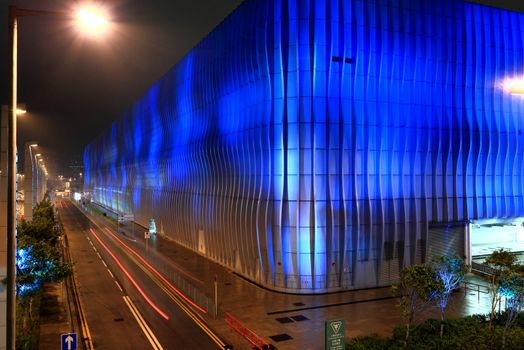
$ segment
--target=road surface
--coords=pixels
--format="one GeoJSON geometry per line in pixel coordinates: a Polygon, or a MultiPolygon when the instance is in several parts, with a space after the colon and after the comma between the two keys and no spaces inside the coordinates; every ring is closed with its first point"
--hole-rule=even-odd
{"type": "Polygon", "coordinates": [[[106,221],[98,220],[93,216],[89,216],[69,200],[57,200],[56,204],[68,239],[71,257],[73,262],[77,287],[88,325],[92,343],[95,349],[221,349],[225,344],[203,321],[201,305],[190,305],[193,301],[178,290],[165,275],[165,271],[159,271],[149,261],[163,257],[154,256],[157,252],[147,247],[144,241],[131,235],[117,232],[114,227],[109,227],[106,221]]]}

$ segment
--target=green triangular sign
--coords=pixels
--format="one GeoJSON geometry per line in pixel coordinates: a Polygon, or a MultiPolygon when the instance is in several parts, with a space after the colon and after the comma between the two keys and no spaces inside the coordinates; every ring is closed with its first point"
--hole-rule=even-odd
{"type": "Polygon", "coordinates": [[[342,323],[343,322],[339,321],[337,322],[333,322],[332,321],[331,326],[335,334],[339,334],[338,333],[341,327],[342,323]]]}

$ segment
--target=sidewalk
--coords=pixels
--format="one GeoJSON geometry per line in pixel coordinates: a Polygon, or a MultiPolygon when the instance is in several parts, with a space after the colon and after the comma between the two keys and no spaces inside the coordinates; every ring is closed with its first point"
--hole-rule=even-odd
{"type": "Polygon", "coordinates": [[[69,333],[71,329],[69,315],[68,317],[67,293],[65,281],[58,283],[49,283],[45,284],[41,302],[40,319],[39,349],[45,350],[61,348],[61,334],[69,333]]]}
{"type": "MultiPolygon", "coordinates": [[[[374,333],[384,336],[391,336],[394,326],[399,325],[403,322],[398,307],[398,298],[393,297],[388,287],[319,295],[308,295],[286,294],[265,289],[254,284],[231,271],[176,243],[164,235],[159,234],[149,240],[149,249],[154,251],[169,259],[177,268],[203,281],[203,285],[193,284],[212,299],[214,295],[214,280],[217,276],[219,316],[215,319],[206,315],[206,321],[230,344],[234,345],[234,349],[251,349],[250,343],[239,335],[231,331],[224,318],[224,312],[228,312],[243,323],[246,327],[280,350],[305,349],[320,349],[324,347],[324,321],[335,319],[345,319],[346,339],[374,333]]],[[[480,292],[462,289],[454,295],[446,311],[446,317],[457,317],[474,314],[487,314],[489,309],[489,295],[485,293],[488,289],[480,287],[480,292]]],[[[119,228],[129,236],[133,235],[138,241],[143,242],[143,227],[135,223],[136,227],[119,228]]],[[[480,277],[471,274],[466,277],[472,283],[469,288],[477,288],[477,284],[487,285],[480,277]]],[[[427,313],[425,317],[440,318],[439,310],[435,308],[427,313]]],[[[98,219],[108,219],[98,215],[98,219]]]]}

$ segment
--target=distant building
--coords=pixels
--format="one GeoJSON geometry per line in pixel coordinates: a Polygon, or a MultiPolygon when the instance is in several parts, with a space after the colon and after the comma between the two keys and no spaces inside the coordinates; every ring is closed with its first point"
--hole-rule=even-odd
{"type": "Polygon", "coordinates": [[[388,285],[397,279],[400,268],[427,260],[431,254],[454,253],[471,260],[470,220],[524,217],[524,100],[503,90],[504,80],[524,75],[524,15],[458,0],[318,1],[280,0],[247,0],[168,72],[109,129],[84,149],[85,189],[91,191],[94,200],[121,212],[131,213],[145,226],[152,217],[161,233],[263,286],[276,290],[304,293],[342,290],[388,285]]]}

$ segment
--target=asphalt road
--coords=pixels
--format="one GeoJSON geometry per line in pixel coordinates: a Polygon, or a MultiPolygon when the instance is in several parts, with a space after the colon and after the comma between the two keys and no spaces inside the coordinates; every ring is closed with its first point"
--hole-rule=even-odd
{"type": "Polygon", "coordinates": [[[70,252],[75,268],[77,287],[86,317],[94,349],[220,349],[225,343],[206,325],[197,308],[184,301],[165,277],[165,272],[159,272],[148,262],[149,258],[163,258],[154,256],[157,252],[145,246],[145,241],[132,236],[116,232],[115,227],[108,227],[106,222],[89,217],[69,200],[58,200],[56,204],[60,214],[69,242],[70,252]]]}

